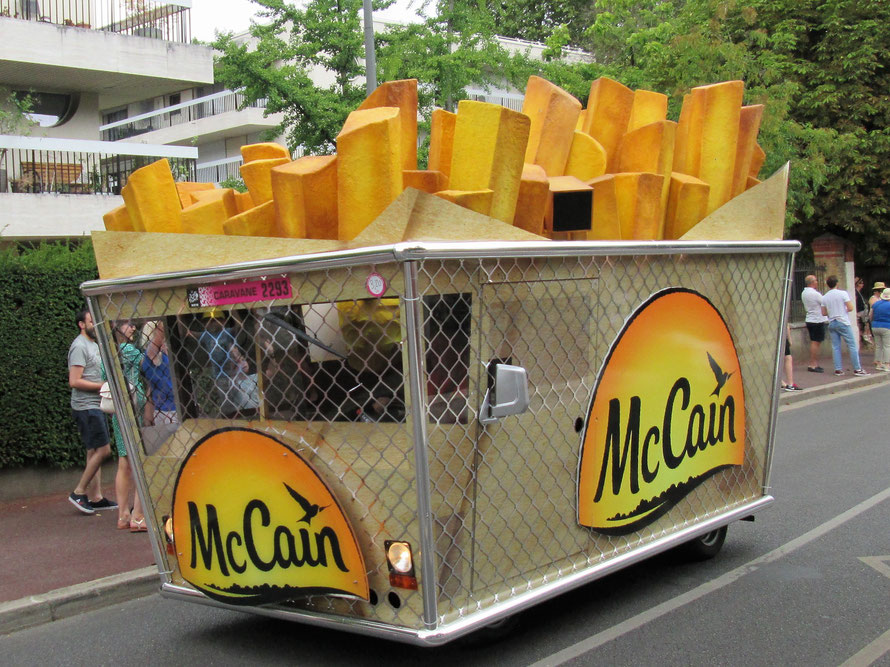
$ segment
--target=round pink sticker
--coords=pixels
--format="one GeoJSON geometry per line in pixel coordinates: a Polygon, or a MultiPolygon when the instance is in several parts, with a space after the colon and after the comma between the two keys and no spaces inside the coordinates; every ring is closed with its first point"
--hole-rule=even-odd
{"type": "Polygon", "coordinates": [[[381,297],[386,291],[387,287],[385,279],[377,272],[372,272],[368,277],[366,281],[366,289],[373,297],[381,297]]]}

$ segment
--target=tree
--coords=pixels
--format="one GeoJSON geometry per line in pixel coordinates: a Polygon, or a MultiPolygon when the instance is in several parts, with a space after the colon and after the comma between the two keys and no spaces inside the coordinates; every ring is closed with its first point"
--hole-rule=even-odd
{"type": "MultiPolygon", "coordinates": [[[[220,36],[211,45],[221,53],[216,62],[216,80],[230,88],[242,90],[248,104],[266,98],[266,114],[282,112],[285,116],[279,131],[286,133],[289,149],[303,147],[306,153],[330,153],[334,151],[336,138],[347,116],[364,98],[365,92],[360,80],[364,73],[364,45],[360,19],[362,0],[310,0],[303,9],[282,0],[251,0],[263,8],[261,14],[268,22],[251,26],[251,43],[237,44],[230,33],[220,36]],[[309,75],[320,70],[328,72],[330,84],[317,86],[309,75]]],[[[377,2],[376,7],[382,8],[391,3],[377,2]]]]}
{"type": "Polygon", "coordinates": [[[5,87],[0,87],[0,135],[26,135],[36,123],[28,116],[32,109],[33,102],[30,95],[17,92],[5,87]]]}

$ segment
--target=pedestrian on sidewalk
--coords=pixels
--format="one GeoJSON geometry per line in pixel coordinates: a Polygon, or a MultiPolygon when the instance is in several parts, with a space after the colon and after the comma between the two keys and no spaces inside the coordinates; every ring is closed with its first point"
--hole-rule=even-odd
{"type": "Polygon", "coordinates": [[[90,312],[85,309],[78,312],[76,318],[79,334],[69,347],[68,358],[69,384],[71,391],[70,403],[73,417],[86,450],[86,461],[84,470],[74,490],[67,499],[80,511],[86,514],[94,514],[97,509],[116,509],[118,504],[101,496],[101,465],[110,455],[110,441],[105,413],[101,412],[99,391],[102,385],[102,365],[98,346],[95,339],[95,329],[90,312]]]}
{"type": "Polygon", "coordinates": [[[875,342],[875,364],[878,371],[890,372],[890,289],[884,288],[881,293],[880,297],[872,306],[870,315],[872,330],[875,342]]]}
{"type": "Polygon", "coordinates": [[[869,313],[870,307],[862,293],[864,286],[864,282],[860,277],[856,276],[854,280],[856,307],[856,313],[859,331],[859,343],[862,348],[871,343],[871,334],[869,330],[869,313]]]}
{"type": "Polygon", "coordinates": [[[815,275],[809,275],[805,277],[805,286],[801,296],[806,312],[805,322],[810,341],[809,348],[809,354],[808,371],[819,373],[825,372],[819,363],[819,354],[822,343],[825,339],[828,318],[822,313],[822,303],[823,297],[817,288],[818,282],[815,275]]]}
{"type": "Polygon", "coordinates": [[[784,374],[785,378],[781,385],[782,389],[789,392],[798,391],[803,390],[799,385],[795,384],[793,376],[793,360],[791,351],[790,338],[791,333],[790,326],[786,324],[785,354],[784,357],[784,374]]]}
{"type": "Polygon", "coordinates": [[[822,298],[822,312],[828,319],[828,329],[831,337],[835,375],[840,376],[844,375],[841,345],[842,340],[846,344],[854,371],[854,375],[861,376],[869,375],[861,367],[857,343],[854,336],[848,314],[853,312],[853,302],[847,292],[836,288],[838,281],[837,277],[833,275],[827,278],[826,283],[830,290],[822,298]]]}

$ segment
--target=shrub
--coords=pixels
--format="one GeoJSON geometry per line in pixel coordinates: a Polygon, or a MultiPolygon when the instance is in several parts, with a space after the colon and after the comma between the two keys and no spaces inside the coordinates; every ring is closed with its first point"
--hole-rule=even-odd
{"type": "Polygon", "coordinates": [[[0,392],[0,468],[38,464],[66,468],[83,463],[84,452],[70,416],[70,390],[67,380],[67,350],[77,333],[75,314],[86,303],[79,289],[80,283],[98,276],[91,242],[80,243],[45,243],[35,247],[15,246],[0,250],[0,392]]]}

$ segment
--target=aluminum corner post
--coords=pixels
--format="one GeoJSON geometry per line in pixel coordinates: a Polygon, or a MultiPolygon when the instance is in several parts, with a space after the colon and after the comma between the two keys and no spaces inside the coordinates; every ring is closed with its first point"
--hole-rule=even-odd
{"type": "Polygon", "coordinates": [[[423,378],[425,368],[421,336],[423,321],[422,302],[417,287],[417,261],[406,261],[403,265],[405,289],[404,306],[409,366],[409,388],[411,399],[411,417],[413,428],[417,501],[417,510],[421,542],[421,562],[424,624],[429,628],[436,626],[438,615],[436,566],[435,566],[431,503],[431,487],[427,438],[427,399],[423,378]]]}

